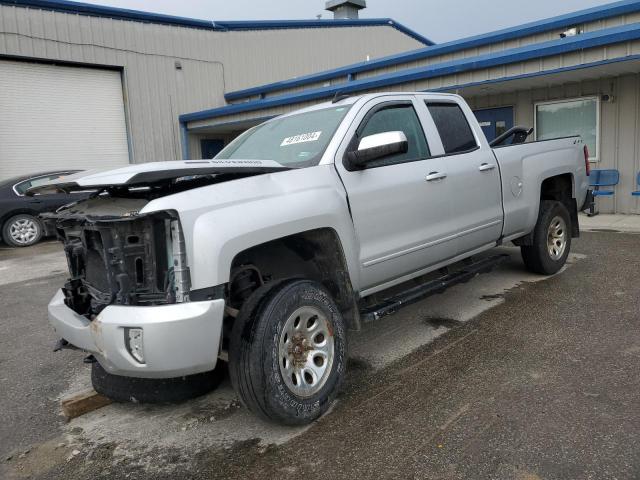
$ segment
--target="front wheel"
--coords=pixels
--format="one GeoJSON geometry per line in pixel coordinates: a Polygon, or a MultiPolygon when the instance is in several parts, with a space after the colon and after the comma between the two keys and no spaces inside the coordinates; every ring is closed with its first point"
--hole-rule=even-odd
{"type": "Polygon", "coordinates": [[[346,367],[346,331],[342,316],[331,296],[321,285],[313,281],[296,279],[276,283],[261,288],[252,295],[242,308],[232,330],[229,353],[230,357],[229,369],[233,386],[246,407],[253,412],[269,420],[290,425],[298,425],[310,423],[326,412],[334,399],[344,378],[346,367]]]}
{"type": "Polygon", "coordinates": [[[533,244],[529,246],[521,246],[521,253],[526,267],[532,272],[545,275],[556,274],[565,264],[570,251],[572,235],[571,220],[569,212],[562,202],[545,200],[541,203],[539,216],[534,231],[533,244]]]}

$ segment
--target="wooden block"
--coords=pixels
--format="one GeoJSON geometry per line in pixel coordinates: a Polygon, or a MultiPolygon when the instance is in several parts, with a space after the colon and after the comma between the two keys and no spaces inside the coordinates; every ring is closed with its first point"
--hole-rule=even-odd
{"type": "Polygon", "coordinates": [[[62,413],[70,420],[84,414],[99,409],[113,402],[106,397],[97,393],[94,389],[90,389],[61,400],[62,413]]]}

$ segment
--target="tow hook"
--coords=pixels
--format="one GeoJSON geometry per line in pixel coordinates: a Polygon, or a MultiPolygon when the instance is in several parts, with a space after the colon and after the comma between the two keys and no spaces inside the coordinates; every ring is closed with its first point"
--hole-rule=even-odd
{"type": "Polygon", "coordinates": [[[57,341],[55,345],[54,344],[53,352],[57,352],[62,350],[64,349],[73,350],[77,350],[78,348],[71,344],[70,345],[68,341],[62,338],[57,341]]]}
{"type": "MultiPolygon", "coordinates": [[[[79,350],[77,347],[71,344],[67,341],[61,337],[54,346],[53,352],[57,352],[65,349],[72,350],[79,350]]],[[[83,359],[83,363],[87,364],[91,364],[97,361],[94,355],[90,354],[83,359]]]]}
{"type": "Polygon", "coordinates": [[[90,354],[83,359],[83,363],[87,364],[91,364],[96,363],[97,359],[93,356],[95,355],[90,354]]]}

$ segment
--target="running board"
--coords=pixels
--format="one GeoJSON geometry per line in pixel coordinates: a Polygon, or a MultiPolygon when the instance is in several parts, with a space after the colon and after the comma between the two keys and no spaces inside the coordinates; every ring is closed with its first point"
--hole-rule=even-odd
{"type": "Polygon", "coordinates": [[[461,269],[452,273],[448,273],[441,277],[409,289],[403,292],[390,297],[384,300],[380,303],[361,310],[361,319],[363,323],[368,323],[379,319],[394,313],[404,306],[409,305],[435,294],[442,293],[448,288],[459,283],[467,282],[477,275],[489,272],[494,268],[508,259],[509,255],[505,254],[495,255],[496,256],[487,257],[477,261],[465,264],[461,269]]]}

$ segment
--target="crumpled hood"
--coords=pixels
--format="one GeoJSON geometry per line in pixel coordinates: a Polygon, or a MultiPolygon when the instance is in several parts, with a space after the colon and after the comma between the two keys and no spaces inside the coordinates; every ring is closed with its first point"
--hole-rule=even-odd
{"type": "Polygon", "coordinates": [[[137,164],[115,169],[95,170],[81,172],[63,177],[37,186],[28,190],[26,194],[80,191],[121,186],[142,187],[186,177],[206,175],[241,174],[245,173],[249,175],[289,170],[290,168],[271,160],[213,160],[193,160],[158,162],[137,164]]]}

